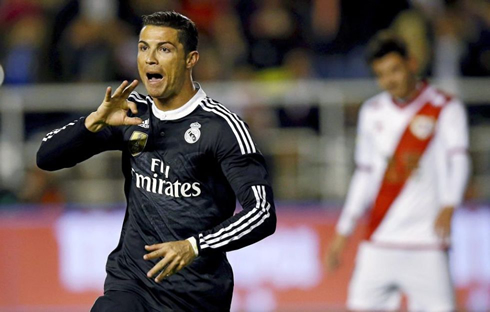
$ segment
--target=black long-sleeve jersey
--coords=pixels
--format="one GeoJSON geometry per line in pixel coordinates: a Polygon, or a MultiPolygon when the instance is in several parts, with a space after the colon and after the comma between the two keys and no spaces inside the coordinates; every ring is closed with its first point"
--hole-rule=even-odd
{"type": "Polygon", "coordinates": [[[256,242],[275,232],[276,218],[272,191],[263,157],[252,140],[247,126],[238,116],[216,101],[207,96],[199,86],[199,90],[191,100],[179,109],[164,112],[157,109],[151,97],[132,92],[128,100],[137,103],[138,113],[143,122],[136,126],[106,127],[96,134],[87,130],[82,118],[46,135],[37,154],[37,164],[41,169],[52,170],[71,167],[104,150],[121,150],[125,180],[124,188],[127,201],[127,207],[119,244],[108,257],[105,291],[115,290],[130,291],[141,295],[152,309],[160,311],[174,310],[187,311],[222,311],[230,309],[233,286],[233,274],[225,253],[256,242]],[[188,267],[164,280],[159,284],[145,275],[158,261],[147,261],[143,259],[145,245],[186,239],[193,236],[197,242],[199,255],[188,267]],[[237,198],[244,210],[234,215],[237,198]]]}

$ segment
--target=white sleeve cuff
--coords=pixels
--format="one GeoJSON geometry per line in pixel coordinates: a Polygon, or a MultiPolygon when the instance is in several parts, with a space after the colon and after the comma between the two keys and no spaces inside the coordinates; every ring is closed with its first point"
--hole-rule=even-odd
{"type": "Polygon", "coordinates": [[[191,245],[194,252],[195,256],[198,256],[199,254],[198,248],[197,246],[197,242],[195,238],[193,237],[188,237],[190,238],[185,239],[190,242],[191,245]]]}

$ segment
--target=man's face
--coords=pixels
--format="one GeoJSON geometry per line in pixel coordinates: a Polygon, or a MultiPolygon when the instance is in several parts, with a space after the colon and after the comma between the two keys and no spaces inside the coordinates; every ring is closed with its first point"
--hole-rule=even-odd
{"type": "Polygon", "coordinates": [[[393,52],[373,61],[371,65],[376,77],[377,81],[381,88],[389,92],[393,97],[400,98],[407,98],[415,90],[416,80],[416,67],[414,61],[403,57],[397,53],[393,52]]]}
{"type": "Polygon", "coordinates": [[[187,74],[186,59],[186,54],[184,50],[184,46],[178,41],[178,30],[169,27],[148,25],[143,28],[140,33],[138,47],[138,55],[137,59],[139,75],[146,88],[149,95],[155,98],[160,98],[165,99],[178,94],[181,90],[187,74]]]}

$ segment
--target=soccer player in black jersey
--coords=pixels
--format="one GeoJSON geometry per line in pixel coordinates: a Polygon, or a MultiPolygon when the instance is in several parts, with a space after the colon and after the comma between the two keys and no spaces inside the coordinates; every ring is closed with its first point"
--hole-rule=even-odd
{"type": "Polygon", "coordinates": [[[263,157],[251,138],[247,125],[235,114],[216,101],[208,97],[200,86],[192,81],[192,70],[199,58],[197,50],[198,34],[194,23],[183,15],[173,12],[158,12],[144,17],[144,24],[139,37],[137,61],[140,77],[148,93],[147,97],[133,91],[139,82],[124,82],[112,93],[110,86],[101,105],[96,111],[46,135],[37,154],[38,167],[47,170],[56,170],[73,166],[98,153],[108,150],[122,150],[122,155],[127,207],[119,244],[108,258],[104,295],[96,300],[91,311],[226,311],[230,309],[233,286],[233,275],[225,253],[252,244],[275,232],[276,220],[272,191],[263,157]],[[234,215],[237,198],[244,209],[234,215]]]}

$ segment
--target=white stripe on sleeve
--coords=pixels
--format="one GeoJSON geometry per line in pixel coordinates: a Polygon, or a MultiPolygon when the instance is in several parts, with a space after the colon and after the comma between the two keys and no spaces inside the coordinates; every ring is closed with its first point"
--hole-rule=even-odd
{"type": "Polygon", "coordinates": [[[248,131],[242,121],[234,114],[230,112],[222,106],[218,106],[210,103],[209,101],[203,100],[199,105],[206,111],[214,113],[225,119],[233,132],[236,138],[240,148],[242,155],[245,154],[255,153],[256,151],[255,146],[252,140],[248,131]]]}
{"type": "Polygon", "coordinates": [[[212,103],[217,108],[227,113],[232,116],[232,117],[238,124],[240,129],[244,130],[243,131],[242,135],[246,136],[245,137],[245,142],[248,142],[253,153],[255,153],[256,152],[255,145],[247,128],[244,122],[234,113],[230,111],[230,110],[220,103],[210,98],[208,98],[210,104],[212,103]]]}
{"type": "Polygon", "coordinates": [[[269,210],[271,205],[267,202],[265,188],[264,186],[251,186],[256,199],[256,204],[255,208],[245,215],[225,228],[220,229],[218,232],[204,236],[199,234],[201,249],[210,248],[217,248],[239,239],[250,232],[257,227],[264,223],[266,219],[270,217],[270,213],[269,210]]]}
{"type": "Polygon", "coordinates": [[[56,129],[46,134],[46,136],[41,140],[44,142],[46,142],[47,141],[60,132],[66,129],[67,127],[75,125],[79,120],[76,120],[66,125],[61,128],[56,129]]]}
{"type": "Polygon", "coordinates": [[[146,99],[141,95],[135,91],[133,91],[128,98],[129,101],[136,102],[142,104],[148,105],[146,99]]]}

